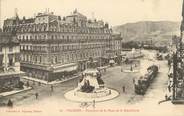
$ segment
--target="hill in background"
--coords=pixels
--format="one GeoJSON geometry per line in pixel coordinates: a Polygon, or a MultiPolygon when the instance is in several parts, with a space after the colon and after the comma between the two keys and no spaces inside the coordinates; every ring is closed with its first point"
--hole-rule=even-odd
{"type": "Polygon", "coordinates": [[[121,33],[122,38],[123,36],[123,40],[124,42],[133,41],[139,42],[146,41],[152,41],[156,46],[163,45],[168,45],[171,40],[172,36],[175,35],[179,35],[180,31],[180,22],[164,21],[143,21],[139,22],[133,23],[128,23],[126,24],[113,27],[113,31],[119,33],[121,33]]]}

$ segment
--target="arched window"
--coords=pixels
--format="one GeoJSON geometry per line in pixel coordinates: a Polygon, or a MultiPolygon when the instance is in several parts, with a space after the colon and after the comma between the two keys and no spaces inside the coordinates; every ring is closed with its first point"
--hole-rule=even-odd
{"type": "Polygon", "coordinates": [[[67,36],[67,42],[69,42],[69,36],[67,36]]]}
{"type": "Polygon", "coordinates": [[[35,56],[35,62],[39,61],[37,60],[37,56],[35,56]]]}

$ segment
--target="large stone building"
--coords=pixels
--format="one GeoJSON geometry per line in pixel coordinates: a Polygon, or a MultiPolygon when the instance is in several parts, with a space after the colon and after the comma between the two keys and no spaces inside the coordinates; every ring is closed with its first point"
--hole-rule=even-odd
{"type": "Polygon", "coordinates": [[[16,87],[19,87],[20,79],[21,74],[23,74],[20,70],[20,63],[19,61],[20,57],[20,52],[19,43],[15,36],[9,33],[4,33],[0,32],[0,93],[2,92],[9,91],[16,87]]]}
{"type": "Polygon", "coordinates": [[[169,77],[170,78],[169,85],[168,83],[168,88],[172,88],[170,90],[171,93],[172,91],[172,103],[180,103],[184,104],[184,72],[183,74],[184,68],[184,48],[183,50],[184,46],[184,2],[183,0],[182,15],[182,20],[180,30],[180,35],[181,33],[180,37],[173,37],[173,40],[175,40],[175,42],[173,42],[174,49],[172,50],[173,54],[172,60],[173,62],[171,64],[171,68],[172,70],[173,68],[173,72],[171,69],[172,73],[171,71],[169,77]]]}
{"type": "Polygon", "coordinates": [[[90,20],[76,10],[70,15],[62,18],[60,16],[56,16],[53,12],[38,13],[35,17],[27,19],[24,16],[23,19],[19,19],[18,15],[12,18],[7,19],[4,21],[3,30],[5,32],[11,32],[16,33],[17,37],[20,41],[21,57],[21,70],[25,71],[29,76],[45,80],[50,81],[61,78],[69,72],[70,74],[76,70],[83,70],[86,68],[86,64],[87,60],[91,57],[95,60],[100,61],[100,65],[102,65],[109,61],[107,60],[116,56],[121,52],[120,44],[121,46],[121,40],[120,35],[113,35],[112,29],[110,29],[108,24],[100,20],[90,20]]]}

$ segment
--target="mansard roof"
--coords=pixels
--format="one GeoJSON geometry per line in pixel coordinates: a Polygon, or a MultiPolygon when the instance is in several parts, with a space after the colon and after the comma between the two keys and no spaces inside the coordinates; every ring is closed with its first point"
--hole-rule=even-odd
{"type": "Polygon", "coordinates": [[[22,24],[18,26],[17,27],[17,32],[29,32],[42,31],[46,31],[48,24],[46,23],[36,24],[32,23],[30,24],[22,24]]]}
{"type": "Polygon", "coordinates": [[[28,19],[24,19],[20,20],[21,25],[23,23],[34,23],[35,19],[34,18],[30,18],[28,19]]]}
{"type": "Polygon", "coordinates": [[[8,45],[15,45],[19,44],[19,42],[17,38],[15,37],[17,36],[13,36],[12,33],[10,33],[0,32],[0,44],[1,46],[8,45]]]}

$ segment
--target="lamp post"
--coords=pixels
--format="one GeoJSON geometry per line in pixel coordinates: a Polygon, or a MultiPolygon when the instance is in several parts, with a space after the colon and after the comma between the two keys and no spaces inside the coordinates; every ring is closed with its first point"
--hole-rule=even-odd
{"type": "Polygon", "coordinates": [[[173,86],[172,90],[173,90],[172,96],[172,100],[175,100],[176,98],[176,89],[177,75],[177,52],[173,53],[173,86]]]}

